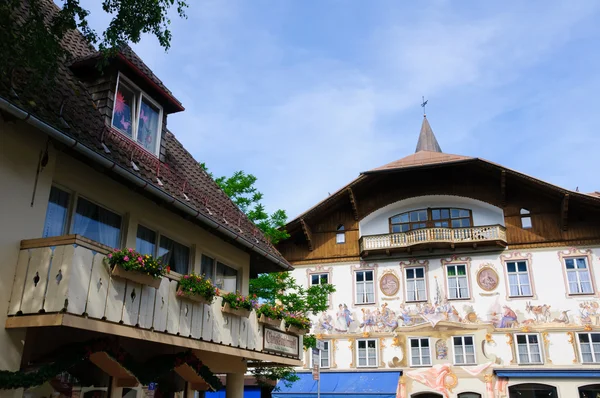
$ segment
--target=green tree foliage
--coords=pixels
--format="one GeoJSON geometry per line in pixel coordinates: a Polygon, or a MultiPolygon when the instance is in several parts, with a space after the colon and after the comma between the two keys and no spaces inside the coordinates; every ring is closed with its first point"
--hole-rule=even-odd
{"type": "Polygon", "coordinates": [[[223,176],[216,178],[208,170],[204,162],[198,165],[206,171],[217,184],[247,216],[269,239],[271,243],[276,244],[282,240],[287,239],[290,235],[286,232],[284,228],[287,218],[286,212],[280,209],[269,215],[265,210],[264,206],[261,202],[263,195],[255,186],[257,178],[251,174],[247,174],[242,171],[236,171],[232,176],[228,177],[223,176]]]}
{"type": "Polygon", "coordinates": [[[78,29],[92,46],[109,53],[125,43],[138,43],[143,33],[153,34],[166,51],[170,46],[171,34],[169,28],[170,20],[167,13],[174,7],[179,16],[185,18],[185,11],[187,4],[185,0],[102,0],[102,9],[113,17],[107,28],[99,34],[89,26],[87,19],[90,13],[82,7],[79,0],[62,0],[62,8],[56,10],[52,0],[0,0],[0,76],[11,79],[16,71],[27,70],[31,72],[28,81],[29,87],[36,87],[40,83],[52,82],[57,71],[58,61],[72,56],[61,46],[61,42],[69,30],[78,29]]]}
{"type": "MultiPolygon", "coordinates": [[[[301,313],[308,315],[316,315],[328,309],[328,303],[329,295],[335,291],[335,286],[328,284],[317,285],[306,288],[298,283],[288,271],[280,273],[262,274],[256,278],[250,280],[249,290],[251,294],[256,294],[262,302],[272,304],[282,304],[288,312],[301,313]]],[[[288,386],[298,379],[293,367],[258,367],[251,370],[259,385],[271,386],[274,381],[281,380],[288,386]]],[[[316,346],[316,338],[311,334],[304,337],[304,349],[309,349],[316,346]]]]}

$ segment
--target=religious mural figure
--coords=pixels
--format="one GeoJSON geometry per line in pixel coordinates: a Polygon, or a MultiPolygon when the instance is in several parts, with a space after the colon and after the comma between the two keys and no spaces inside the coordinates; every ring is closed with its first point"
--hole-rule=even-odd
{"type": "Polygon", "coordinates": [[[348,308],[346,304],[340,304],[336,316],[335,330],[344,333],[348,331],[349,327],[352,322],[351,313],[348,308]]]}
{"type": "Polygon", "coordinates": [[[496,327],[501,328],[506,328],[518,326],[517,316],[515,312],[509,307],[505,305],[503,307],[502,305],[503,311],[502,317],[499,322],[500,323],[495,324],[496,327]]]}
{"type": "Polygon", "coordinates": [[[327,312],[323,312],[320,317],[315,328],[317,332],[322,333],[330,332],[332,331],[334,327],[332,324],[333,321],[332,316],[327,314],[327,312]]]}

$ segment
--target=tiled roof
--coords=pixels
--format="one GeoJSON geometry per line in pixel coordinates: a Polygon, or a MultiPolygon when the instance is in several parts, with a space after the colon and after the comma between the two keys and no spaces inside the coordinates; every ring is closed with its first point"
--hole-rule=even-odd
{"type": "MultiPolygon", "coordinates": [[[[16,72],[13,86],[18,98],[11,95],[12,89],[10,81],[0,79],[0,96],[11,103],[35,116],[103,156],[142,178],[150,184],[175,198],[185,202],[196,211],[214,221],[220,228],[233,232],[239,239],[243,239],[272,256],[281,264],[290,267],[287,262],[268,240],[199,166],[197,162],[172,133],[168,132],[163,138],[167,151],[166,162],[161,162],[154,158],[154,162],[143,162],[150,156],[106,124],[103,117],[97,110],[85,85],[79,81],[67,64],[63,63],[59,67],[55,84],[44,85],[43,89],[24,91],[28,77],[24,71],[16,72]],[[132,159],[140,169],[135,171],[131,164],[132,159]],[[60,110],[63,99],[65,99],[62,116],[60,110]],[[108,147],[110,153],[105,152],[103,143],[108,147]],[[157,178],[161,180],[162,186],[158,183],[157,178]]],[[[96,52],[78,31],[67,32],[62,44],[77,58],[93,56],[96,52]]],[[[56,12],[57,7],[49,0],[42,2],[48,13],[56,12]]],[[[27,10],[21,9],[19,15],[23,18],[27,10]]],[[[135,55],[131,49],[131,56],[135,55]]]]}
{"type": "Polygon", "coordinates": [[[466,156],[441,153],[441,152],[420,151],[418,152],[371,170],[368,173],[406,168],[411,167],[422,166],[462,161],[474,159],[474,158],[466,156]]]}

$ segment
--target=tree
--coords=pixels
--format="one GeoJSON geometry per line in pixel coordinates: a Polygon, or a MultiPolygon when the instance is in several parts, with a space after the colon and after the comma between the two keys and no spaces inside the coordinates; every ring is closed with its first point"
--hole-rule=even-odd
{"type": "Polygon", "coordinates": [[[211,176],[217,184],[248,217],[265,235],[274,245],[290,236],[284,228],[287,218],[285,210],[277,210],[270,215],[266,212],[264,206],[261,202],[263,195],[254,185],[257,179],[254,175],[239,171],[234,172],[231,177],[223,177],[214,178],[213,174],[209,172],[204,162],[198,165],[211,176]]]}
{"type": "Polygon", "coordinates": [[[90,43],[108,55],[113,52],[120,46],[127,43],[138,43],[143,33],[153,34],[165,50],[170,49],[171,33],[168,27],[171,21],[168,16],[169,11],[175,6],[179,17],[186,18],[187,0],[102,0],[102,9],[113,16],[107,28],[100,34],[90,27],[87,20],[90,12],[82,7],[79,0],[62,0],[62,9],[53,11],[54,5],[51,0],[0,0],[0,76],[11,79],[14,71],[26,70],[33,72],[28,80],[29,87],[35,87],[40,83],[52,82],[58,66],[58,61],[72,56],[61,46],[61,42],[69,30],[78,29],[90,43]]]}
{"type": "MultiPolygon", "coordinates": [[[[329,305],[329,295],[335,292],[335,286],[328,284],[314,285],[307,288],[297,283],[289,272],[262,274],[256,278],[250,280],[249,291],[251,295],[256,294],[261,302],[273,305],[280,304],[288,311],[292,313],[300,313],[306,315],[316,315],[328,309],[329,305]]],[[[299,379],[293,367],[271,367],[265,366],[250,370],[260,385],[272,386],[270,382],[281,380],[288,386],[293,382],[299,379]]],[[[316,346],[316,339],[314,335],[305,335],[303,341],[305,350],[316,346]]]]}

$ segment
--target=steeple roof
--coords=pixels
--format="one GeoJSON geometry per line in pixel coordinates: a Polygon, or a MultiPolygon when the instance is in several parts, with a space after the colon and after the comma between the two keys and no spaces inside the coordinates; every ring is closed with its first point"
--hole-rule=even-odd
{"type": "Polygon", "coordinates": [[[442,151],[427,119],[425,115],[424,117],[416,148],[415,153],[422,151],[437,152],[442,153],[442,151]]]}

